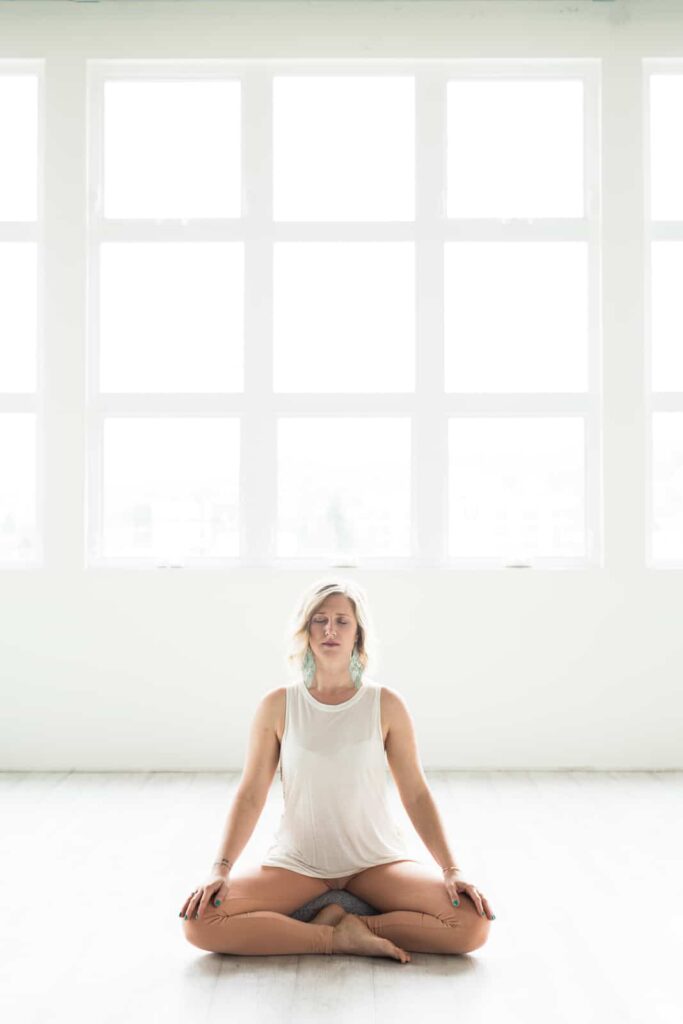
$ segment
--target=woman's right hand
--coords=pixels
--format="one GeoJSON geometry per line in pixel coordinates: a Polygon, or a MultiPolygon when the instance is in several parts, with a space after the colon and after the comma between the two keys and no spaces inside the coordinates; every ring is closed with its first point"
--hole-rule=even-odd
{"type": "Polygon", "coordinates": [[[213,874],[206,882],[191,893],[184,903],[179,915],[186,919],[201,918],[209,901],[215,904],[216,899],[220,902],[226,898],[229,890],[229,871],[227,874],[217,873],[213,874]]]}

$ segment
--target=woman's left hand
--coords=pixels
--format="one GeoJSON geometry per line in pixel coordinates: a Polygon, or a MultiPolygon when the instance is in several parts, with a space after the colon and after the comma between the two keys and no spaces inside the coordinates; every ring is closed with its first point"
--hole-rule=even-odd
{"type": "Polygon", "coordinates": [[[451,868],[443,872],[446,888],[453,903],[459,902],[458,893],[465,893],[470,897],[480,915],[486,916],[490,919],[495,918],[488,901],[484,895],[471,883],[466,881],[459,876],[458,869],[451,868]]]}

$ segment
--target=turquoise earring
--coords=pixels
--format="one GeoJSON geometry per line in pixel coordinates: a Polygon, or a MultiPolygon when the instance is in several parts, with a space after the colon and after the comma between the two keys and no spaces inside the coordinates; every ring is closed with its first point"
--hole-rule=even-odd
{"type": "Polygon", "coordinates": [[[302,671],[304,682],[307,688],[310,688],[315,671],[315,661],[310,646],[308,644],[305,656],[302,663],[302,671]]]}
{"type": "Polygon", "coordinates": [[[350,673],[356,689],[358,689],[361,683],[361,679],[364,671],[364,667],[360,659],[356,646],[354,646],[350,661],[350,673]]]}

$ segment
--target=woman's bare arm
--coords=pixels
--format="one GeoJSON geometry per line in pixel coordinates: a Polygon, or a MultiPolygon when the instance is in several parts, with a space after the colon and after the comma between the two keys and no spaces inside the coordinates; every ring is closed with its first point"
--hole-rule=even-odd
{"type": "Polygon", "coordinates": [[[442,869],[457,864],[444,829],[444,824],[422,768],[413,719],[405,701],[398,692],[389,687],[383,687],[381,697],[386,711],[389,727],[386,745],[387,761],[397,786],[401,800],[417,832],[442,869]]]}
{"type": "Polygon", "coordinates": [[[259,702],[250,729],[246,759],[239,785],[232,802],[223,831],[216,859],[212,868],[227,873],[237,860],[250,838],[262,812],[279,762],[280,746],[276,730],[277,719],[281,706],[284,688],[280,687],[267,693],[259,702]]]}

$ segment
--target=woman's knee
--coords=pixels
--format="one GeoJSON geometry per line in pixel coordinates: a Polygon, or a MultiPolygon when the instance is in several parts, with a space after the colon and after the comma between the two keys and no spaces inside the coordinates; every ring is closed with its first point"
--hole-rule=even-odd
{"type": "Polygon", "coordinates": [[[452,928],[454,953],[469,953],[483,946],[488,938],[490,930],[490,920],[485,916],[481,916],[474,913],[467,915],[466,922],[460,922],[460,926],[452,928]]]}
{"type": "Polygon", "coordinates": [[[211,927],[206,921],[190,919],[182,921],[185,938],[194,946],[200,949],[211,952],[217,952],[216,943],[217,936],[216,929],[211,927]]]}

